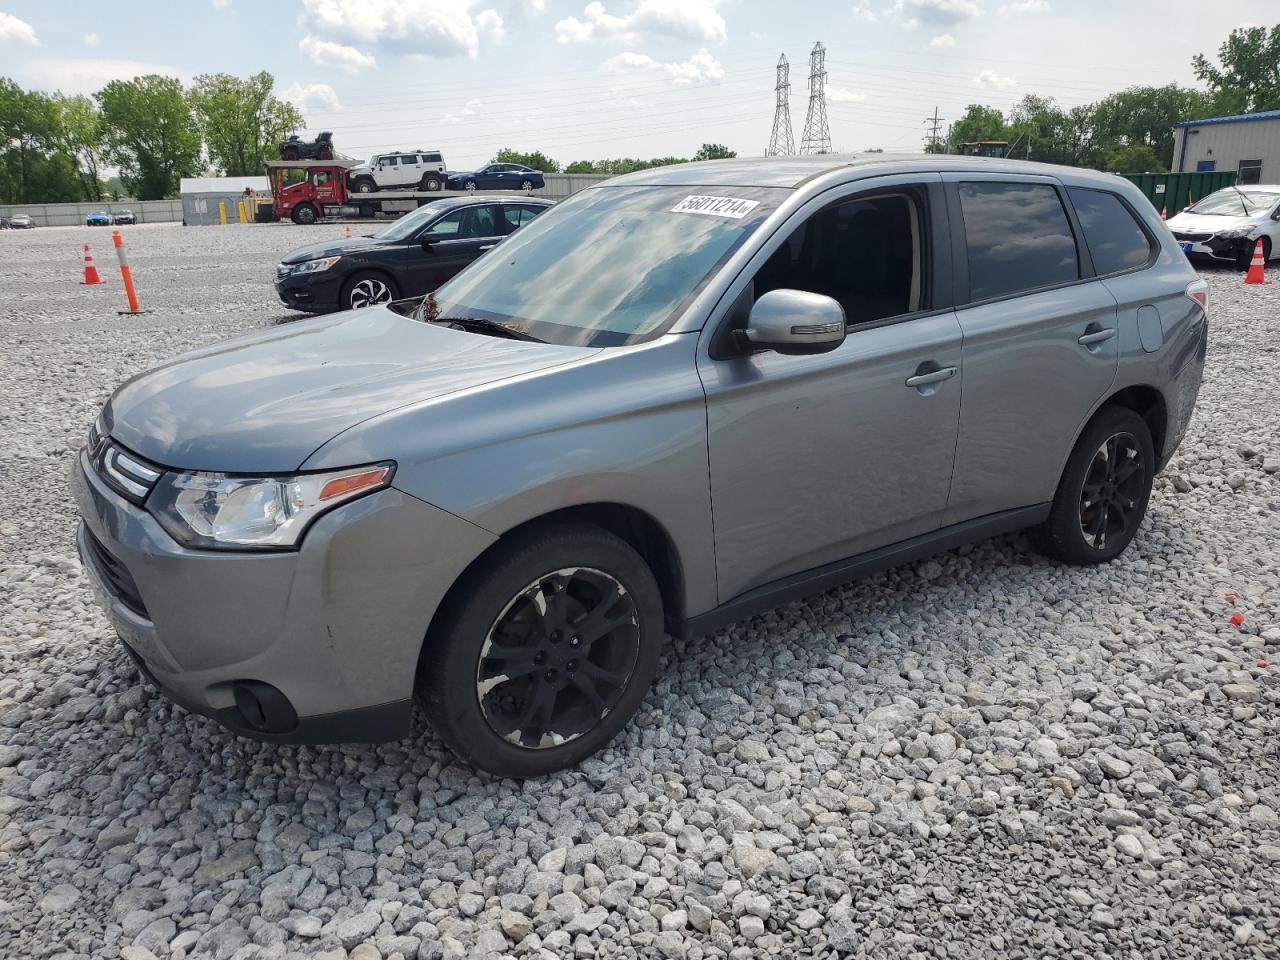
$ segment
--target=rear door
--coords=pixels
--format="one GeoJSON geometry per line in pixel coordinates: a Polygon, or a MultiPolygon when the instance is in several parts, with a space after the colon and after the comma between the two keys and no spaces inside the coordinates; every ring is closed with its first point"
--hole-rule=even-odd
{"type": "Polygon", "coordinates": [[[496,204],[476,204],[454,210],[432,223],[419,234],[419,248],[411,251],[411,263],[406,273],[406,297],[431,292],[501,240],[502,212],[496,204]]]}
{"type": "Polygon", "coordinates": [[[1084,420],[1113,383],[1119,366],[1117,301],[1097,277],[1062,185],[1044,176],[945,174],[951,218],[959,321],[963,334],[964,382],[954,476],[943,525],[1051,501],[1073,442],[1084,420]]]}
{"type": "Polygon", "coordinates": [[[418,154],[406,154],[399,157],[400,165],[399,174],[397,180],[398,185],[406,189],[417,186],[421,178],[422,168],[418,154]]]}

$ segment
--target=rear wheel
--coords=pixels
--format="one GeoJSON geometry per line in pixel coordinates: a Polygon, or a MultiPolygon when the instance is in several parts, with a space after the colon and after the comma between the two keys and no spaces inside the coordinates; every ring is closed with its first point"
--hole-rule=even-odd
{"type": "Polygon", "coordinates": [[[297,148],[288,148],[282,151],[282,159],[289,161],[297,161],[299,158],[299,152],[297,148]]]}
{"type": "Polygon", "coordinates": [[[419,692],[432,726],[463,761],[500,776],[534,777],[570,766],[601,749],[617,734],[641,703],[656,672],[663,633],[661,597],[653,575],[641,557],[623,540],[590,525],[531,530],[485,561],[473,573],[432,630],[419,672],[419,692]]]}
{"type": "Polygon", "coordinates": [[[393,279],[387,275],[370,271],[362,271],[352,275],[343,286],[341,301],[342,309],[359,309],[393,301],[399,297],[398,287],[393,279]]]}
{"type": "Polygon", "coordinates": [[[1138,414],[1126,408],[1112,407],[1104,409],[1084,431],[1070,455],[1056,493],[1048,521],[1036,531],[1036,539],[1043,553],[1068,563],[1085,565],[1109,561],[1124,551],[1133,539],[1147,509],[1154,478],[1156,454],[1148,425],[1138,414]]]}
{"type": "Polygon", "coordinates": [[[302,204],[294,208],[292,218],[295,223],[302,225],[307,225],[314,224],[318,219],[318,212],[315,207],[310,204],[302,204]]]}
{"type": "Polygon", "coordinates": [[[364,177],[357,180],[354,185],[355,191],[359,193],[371,193],[377,191],[377,185],[372,179],[364,177]]]}
{"type": "Polygon", "coordinates": [[[443,184],[441,179],[437,174],[429,173],[423,176],[420,182],[419,186],[421,190],[432,192],[441,191],[443,184]]]}
{"type": "Polygon", "coordinates": [[[533,182],[528,179],[526,179],[521,182],[521,190],[527,194],[531,193],[534,188],[533,182]]]}
{"type": "Polygon", "coordinates": [[[477,190],[477,184],[475,180],[470,179],[465,182],[464,186],[467,191],[473,193],[477,190]]]}

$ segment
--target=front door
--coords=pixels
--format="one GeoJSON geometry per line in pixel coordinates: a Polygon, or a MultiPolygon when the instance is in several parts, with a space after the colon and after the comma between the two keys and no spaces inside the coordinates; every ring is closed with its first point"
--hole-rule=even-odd
{"type": "Polygon", "coordinates": [[[771,289],[802,289],[835,297],[843,306],[850,330],[844,343],[832,352],[804,357],[765,352],[715,359],[710,350],[700,355],[699,368],[707,396],[710,472],[720,602],[778,579],[937,529],[946,503],[954,453],[962,387],[960,326],[947,305],[931,310],[932,228],[945,219],[939,187],[916,178],[890,186],[886,177],[875,193],[849,193],[804,217],[753,276],[753,298],[771,289]]]}
{"type": "Polygon", "coordinates": [[[1096,403],[1104,396],[1117,374],[1119,337],[1116,300],[1101,281],[1094,279],[1082,241],[1076,237],[1061,186],[1047,177],[948,174],[949,197],[961,227],[956,231],[958,272],[967,273],[967,298],[959,280],[957,317],[964,334],[964,387],[954,480],[945,520],[948,524],[1052,500],[1077,432],[1096,403]]]}
{"type": "Polygon", "coordinates": [[[501,211],[491,204],[477,204],[456,210],[437,220],[418,235],[418,249],[411,248],[411,261],[406,273],[406,296],[420,295],[434,290],[501,240],[501,211]]]}

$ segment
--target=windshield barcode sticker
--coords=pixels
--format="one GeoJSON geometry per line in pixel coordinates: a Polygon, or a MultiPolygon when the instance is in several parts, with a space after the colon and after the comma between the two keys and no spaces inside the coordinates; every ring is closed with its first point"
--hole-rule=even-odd
{"type": "Polygon", "coordinates": [[[671,212],[692,213],[736,219],[741,219],[759,205],[759,201],[738,198],[694,195],[686,197],[673,208],[671,212]]]}

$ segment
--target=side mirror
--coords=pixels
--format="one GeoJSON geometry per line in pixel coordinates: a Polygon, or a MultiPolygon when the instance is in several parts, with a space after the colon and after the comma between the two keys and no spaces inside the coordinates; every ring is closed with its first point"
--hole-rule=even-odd
{"type": "Polygon", "coordinates": [[[421,239],[421,245],[425,251],[426,250],[439,241],[440,237],[428,234],[423,236],[421,239]]]}
{"type": "Polygon", "coordinates": [[[763,294],[752,306],[742,337],[750,348],[772,350],[785,355],[803,355],[829,352],[842,345],[846,336],[846,319],[842,306],[831,297],[799,290],[777,289],[763,294]]]}

